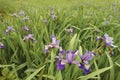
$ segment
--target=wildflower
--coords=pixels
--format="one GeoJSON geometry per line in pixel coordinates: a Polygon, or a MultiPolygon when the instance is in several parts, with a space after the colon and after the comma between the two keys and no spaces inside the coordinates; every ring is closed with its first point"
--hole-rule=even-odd
{"type": "Polygon", "coordinates": [[[2,42],[0,42],[0,46],[1,50],[2,48],[6,48],[2,42]]]}
{"type": "Polygon", "coordinates": [[[57,18],[57,17],[54,13],[53,15],[51,15],[52,20],[58,19],[57,18]]]}
{"type": "Polygon", "coordinates": [[[28,20],[30,19],[28,18],[30,17],[26,16],[21,20],[24,22],[28,20]]]}
{"type": "Polygon", "coordinates": [[[104,39],[104,45],[105,43],[106,47],[108,47],[112,45],[113,45],[114,41],[113,43],[113,38],[111,36],[110,38],[108,34],[104,34],[103,41],[104,39]]]}
{"type": "Polygon", "coordinates": [[[60,50],[59,56],[56,56],[57,59],[58,57],[57,68],[59,70],[63,70],[66,64],[63,59],[63,53],[64,55],[63,49],[61,52],[60,50]]]}
{"type": "Polygon", "coordinates": [[[15,17],[17,18],[20,17],[15,13],[11,15],[15,17]]]}
{"type": "Polygon", "coordinates": [[[53,35],[51,37],[52,39],[52,43],[48,44],[50,45],[45,45],[44,48],[44,52],[47,53],[48,52],[50,48],[58,48],[59,50],[59,42],[61,41],[57,40],[56,39],[55,35],[53,35]]]}
{"type": "Polygon", "coordinates": [[[25,12],[24,11],[20,11],[18,14],[21,16],[25,16],[25,12]]]}
{"type": "Polygon", "coordinates": [[[74,60],[76,53],[76,51],[73,51],[73,52],[69,50],[66,50],[67,55],[66,53],[66,59],[63,59],[63,57],[64,51],[62,51],[64,50],[60,51],[59,56],[56,56],[57,59],[58,57],[57,69],[59,70],[63,70],[66,64],[78,64],[79,62],[74,60]]]}
{"type": "Polygon", "coordinates": [[[117,47],[119,46],[113,45],[114,41],[113,43],[113,38],[108,35],[109,34],[104,34],[104,36],[103,37],[97,36],[96,40],[101,40],[99,39],[103,40],[104,43],[106,47],[111,47],[109,46],[117,47]]]}
{"type": "Polygon", "coordinates": [[[21,30],[24,30],[28,32],[31,30],[26,26],[25,26],[21,28],[23,29],[21,30]]]}
{"type": "Polygon", "coordinates": [[[71,27],[65,30],[71,34],[73,34],[73,28],[71,27]]]}
{"type": "Polygon", "coordinates": [[[8,26],[6,30],[5,31],[6,35],[7,34],[11,31],[14,31],[15,33],[15,29],[11,26],[8,26]]]}
{"type": "Polygon", "coordinates": [[[23,41],[33,40],[31,41],[35,42],[36,40],[33,36],[35,35],[33,34],[29,34],[26,36],[24,36],[23,41]]]}
{"type": "Polygon", "coordinates": [[[72,52],[68,50],[65,52],[67,53],[66,56],[66,62],[68,63],[72,63],[74,60],[75,56],[74,52],[72,52]]]}
{"type": "Polygon", "coordinates": [[[90,63],[88,61],[92,60],[92,59],[95,55],[95,53],[89,51],[85,51],[87,52],[83,55],[80,55],[80,57],[85,64],[86,64],[90,63]]]}
{"type": "Polygon", "coordinates": [[[86,74],[90,73],[90,66],[89,61],[92,60],[93,57],[96,56],[95,53],[89,51],[85,51],[87,52],[83,55],[80,53],[77,54],[80,56],[80,57],[82,61],[82,62],[75,63],[77,64],[79,68],[81,68],[84,72],[86,74]]]}

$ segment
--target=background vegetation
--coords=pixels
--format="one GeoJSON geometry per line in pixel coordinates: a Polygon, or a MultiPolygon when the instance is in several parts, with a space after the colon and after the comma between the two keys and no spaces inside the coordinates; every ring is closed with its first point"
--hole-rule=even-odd
{"type": "Polygon", "coordinates": [[[0,42],[5,43],[3,44],[7,47],[4,49],[0,49],[0,80],[78,80],[88,80],[86,79],[95,80],[119,80],[120,78],[120,46],[119,48],[120,42],[120,1],[118,0],[0,0],[0,42]],[[96,36],[101,36],[105,34],[106,33],[113,37],[115,44],[119,47],[117,48],[113,48],[114,55],[112,56],[108,55],[108,49],[104,49],[101,51],[102,55],[98,56],[96,56],[94,60],[91,61],[91,73],[87,75],[84,75],[82,70],[78,69],[79,68],[73,65],[71,66],[68,65],[64,70],[60,71],[56,69],[56,61],[53,57],[59,54],[57,50],[51,50],[48,55],[44,55],[44,46],[45,44],[49,44],[51,42],[51,38],[50,38],[52,34],[55,34],[58,40],[59,38],[60,42],[60,45],[65,49],[76,50],[80,49],[83,53],[87,50],[93,51],[99,44],[100,43],[96,41],[96,36]],[[24,11],[25,13],[29,18],[29,20],[24,22],[22,21],[23,17],[16,18],[11,15],[14,13],[19,13],[20,11],[24,11]],[[26,35],[30,33],[35,35],[34,36],[37,41],[34,43],[30,41],[31,42],[25,42],[21,39],[26,35]],[[7,29],[7,26],[13,26],[17,32],[13,32],[8,35],[5,34],[5,30],[7,29]],[[54,12],[56,13],[57,19],[53,20],[52,20],[50,16],[50,12],[53,7],[54,12]],[[65,31],[68,27],[72,27],[74,29],[74,33],[72,35],[65,31]],[[30,28],[30,32],[25,32],[20,29],[24,26],[28,26],[30,28]],[[43,20],[47,20],[47,23],[44,23],[43,20]]]}

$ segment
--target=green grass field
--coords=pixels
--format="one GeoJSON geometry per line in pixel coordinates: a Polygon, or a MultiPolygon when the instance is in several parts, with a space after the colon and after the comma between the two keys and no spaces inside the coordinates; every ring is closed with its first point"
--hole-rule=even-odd
{"type": "Polygon", "coordinates": [[[120,0],[0,0],[0,80],[120,80],[120,23],[120,0]],[[86,55],[86,51],[92,52],[86,55]],[[96,37],[101,39],[96,41],[96,37]],[[110,36],[105,37],[105,34],[107,34],[110,36]],[[55,36],[56,38],[58,40],[55,40],[55,36]],[[56,41],[59,40],[60,42],[56,41]],[[64,49],[64,55],[63,51],[64,49]],[[62,51],[61,49],[62,46],[62,51]]]}

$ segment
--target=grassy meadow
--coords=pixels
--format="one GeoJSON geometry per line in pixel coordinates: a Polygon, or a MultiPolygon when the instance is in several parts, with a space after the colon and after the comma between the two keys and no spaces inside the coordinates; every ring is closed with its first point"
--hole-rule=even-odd
{"type": "Polygon", "coordinates": [[[0,0],[0,80],[120,80],[120,23],[120,0],[0,0]]]}

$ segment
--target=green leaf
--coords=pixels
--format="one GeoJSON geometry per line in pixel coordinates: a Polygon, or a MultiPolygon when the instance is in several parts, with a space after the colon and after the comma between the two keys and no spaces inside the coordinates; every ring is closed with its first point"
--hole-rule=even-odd
{"type": "Polygon", "coordinates": [[[75,44],[77,40],[76,41],[77,37],[77,34],[75,34],[70,41],[68,49],[71,50],[73,50],[75,48],[75,44]]]}
{"type": "Polygon", "coordinates": [[[55,77],[51,75],[43,75],[43,77],[48,78],[54,80],[55,80],[55,77]]]}
{"type": "Polygon", "coordinates": [[[60,71],[56,73],[56,79],[59,80],[63,80],[62,77],[61,71],[60,71]]]}
{"type": "Polygon", "coordinates": [[[116,61],[115,64],[119,67],[120,67],[120,63],[119,65],[116,61]]]}
{"type": "Polygon", "coordinates": [[[109,54],[106,52],[106,54],[109,60],[110,66],[112,66],[112,68],[110,70],[110,76],[109,80],[114,80],[114,67],[113,62],[109,54]]]}
{"type": "Polygon", "coordinates": [[[42,70],[45,66],[46,65],[43,66],[36,70],[36,71],[26,78],[26,80],[30,80],[42,70]]]}
{"type": "Polygon", "coordinates": [[[90,79],[95,76],[100,74],[112,68],[112,66],[108,67],[105,68],[101,69],[100,69],[87,75],[85,76],[79,77],[76,79],[80,79],[81,77],[81,80],[85,80],[90,79]]]}

